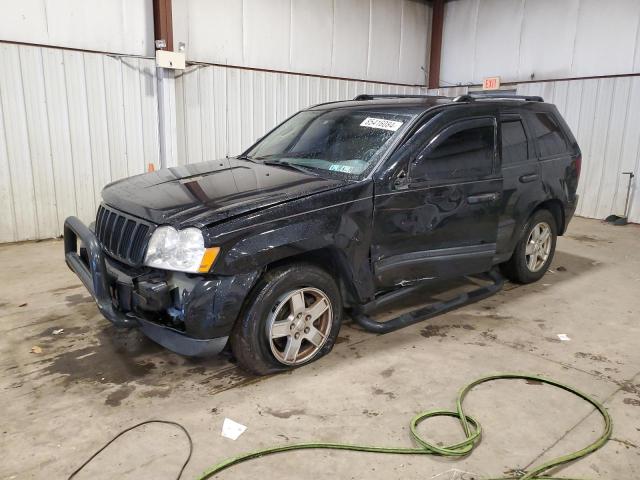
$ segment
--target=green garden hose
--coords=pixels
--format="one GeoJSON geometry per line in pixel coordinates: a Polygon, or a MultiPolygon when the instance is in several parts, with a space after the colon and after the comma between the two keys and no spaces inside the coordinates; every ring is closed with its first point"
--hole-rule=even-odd
{"type": "Polygon", "coordinates": [[[447,457],[461,457],[471,453],[481,437],[481,427],[478,421],[463,412],[463,402],[469,391],[479,384],[495,380],[509,379],[528,380],[544,383],[567,391],[581,398],[595,407],[604,419],[605,428],[599,438],[589,445],[575,452],[555,458],[523,472],[521,476],[501,477],[492,480],[573,480],[568,478],[551,477],[542,475],[555,467],[583,457],[601,448],[610,438],[612,431],[612,420],[604,406],[589,396],[565,384],[538,376],[510,373],[503,373],[480,378],[462,388],[458,395],[456,403],[456,411],[442,410],[433,410],[420,413],[411,420],[410,426],[412,437],[419,447],[411,448],[374,446],[338,443],[314,442],[291,444],[265,448],[227,459],[209,468],[196,479],[204,480],[234,465],[267,455],[289,451],[307,449],[331,449],[394,454],[416,454],[437,455],[447,457]],[[459,418],[466,439],[456,444],[441,447],[431,444],[420,437],[417,431],[417,425],[430,417],[445,416],[459,418]]]}

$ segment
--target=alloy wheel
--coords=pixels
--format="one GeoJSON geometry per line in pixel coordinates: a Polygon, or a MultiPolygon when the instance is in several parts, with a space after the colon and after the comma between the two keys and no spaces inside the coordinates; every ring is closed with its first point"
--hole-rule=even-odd
{"type": "Polygon", "coordinates": [[[552,243],[552,234],[551,227],[545,222],[540,222],[534,226],[529,235],[525,249],[525,256],[527,268],[532,272],[537,272],[544,266],[550,254],[552,243]]]}
{"type": "Polygon", "coordinates": [[[280,298],[270,313],[267,323],[267,333],[272,353],[279,362],[288,365],[298,365],[306,362],[315,356],[327,341],[333,322],[333,313],[330,300],[326,294],[317,288],[305,287],[287,293],[280,298]]]}

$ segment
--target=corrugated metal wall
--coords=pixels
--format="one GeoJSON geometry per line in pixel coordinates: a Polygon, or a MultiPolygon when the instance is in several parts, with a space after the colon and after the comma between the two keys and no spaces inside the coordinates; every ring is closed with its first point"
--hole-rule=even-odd
{"type": "Polygon", "coordinates": [[[184,43],[187,60],[213,64],[257,68],[385,82],[418,85],[425,83],[430,37],[431,5],[425,0],[173,0],[174,44],[184,43]]]}
{"type": "Polygon", "coordinates": [[[152,56],[155,50],[152,0],[0,0],[0,40],[11,41],[123,54],[152,56]]]}
{"type": "MultiPolygon", "coordinates": [[[[0,242],[47,238],[61,234],[64,217],[76,215],[90,222],[94,216],[102,187],[111,181],[145,171],[149,163],[159,164],[157,85],[153,60],[0,43],[0,212],[0,242]]],[[[361,93],[425,93],[425,88],[392,85],[203,65],[195,65],[178,74],[176,82],[176,99],[179,159],[183,164],[237,154],[286,117],[307,106],[321,102],[352,98],[361,93]]],[[[518,87],[518,93],[541,95],[558,106],[576,135],[583,151],[583,170],[579,188],[581,196],[577,214],[602,219],[610,213],[621,213],[624,207],[626,180],[619,172],[632,171],[640,175],[640,76],[523,84],[518,87]]],[[[631,221],[640,222],[640,196],[632,192],[631,221]]],[[[466,87],[440,89],[429,93],[455,96],[466,92],[466,87]]]]}
{"type": "Polygon", "coordinates": [[[485,77],[500,75],[504,82],[511,82],[633,73],[640,71],[640,0],[616,0],[604,2],[599,0],[465,0],[446,2],[442,49],[441,84],[480,84],[485,77]]]}
{"type": "Polygon", "coordinates": [[[94,217],[102,187],[110,181],[144,172],[148,163],[158,164],[158,125],[155,70],[155,62],[150,60],[0,43],[0,213],[0,242],[47,238],[61,235],[64,218],[69,215],[77,215],[88,222],[94,217]]]}
{"type": "MultiPolygon", "coordinates": [[[[583,154],[582,171],[578,190],[580,195],[577,214],[582,216],[601,219],[611,214],[623,214],[628,178],[620,173],[624,171],[635,172],[634,186],[638,184],[640,169],[640,76],[523,84],[518,87],[518,94],[540,95],[547,101],[555,104],[568,123],[577,139],[583,154]]],[[[640,195],[635,187],[631,193],[630,221],[640,223],[640,195]]]]}
{"type": "Polygon", "coordinates": [[[427,93],[425,88],[382,84],[378,83],[331,79],[319,77],[203,65],[189,67],[176,78],[176,93],[178,140],[178,157],[180,163],[192,163],[240,153],[261,136],[283,120],[299,110],[311,105],[329,101],[350,99],[361,93],[375,93],[382,94],[397,93],[406,94],[427,93]]]}

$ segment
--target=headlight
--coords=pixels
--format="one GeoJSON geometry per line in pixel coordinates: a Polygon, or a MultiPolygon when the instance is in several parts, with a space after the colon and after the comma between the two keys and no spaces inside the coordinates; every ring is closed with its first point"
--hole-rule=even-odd
{"type": "Polygon", "coordinates": [[[179,231],[172,227],[164,226],[156,229],[150,239],[145,258],[144,264],[148,266],[162,269],[195,273],[205,273],[209,271],[219,252],[219,247],[205,248],[202,233],[198,228],[188,228],[179,231]]]}

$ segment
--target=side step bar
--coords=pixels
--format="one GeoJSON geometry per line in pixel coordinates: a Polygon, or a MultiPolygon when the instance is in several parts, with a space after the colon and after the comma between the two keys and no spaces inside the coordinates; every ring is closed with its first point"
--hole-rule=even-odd
{"type": "Polygon", "coordinates": [[[425,320],[459,307],[484,299],[500,291],[504,284],[504,278],[495,270],[483,274],[494,283],[462,294],[450,300],[437,302],[403,314],[388,321],[380,322],[374,320],[366,314],[384,305],[415,292],[424,286],[414,286],[392,292],[369,304],[362,306],[359,311],[352,313],[353,320],[366,330],[370,332],[382,334],[394,331],[425,320]]]}

